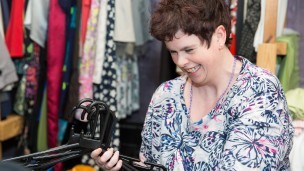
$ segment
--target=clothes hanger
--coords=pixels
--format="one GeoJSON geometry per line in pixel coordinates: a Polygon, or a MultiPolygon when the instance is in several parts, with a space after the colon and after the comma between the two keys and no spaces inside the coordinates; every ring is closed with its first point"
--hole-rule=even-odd
{"type": "MultiPolygon", "coordinates": [[[[77,125],[73,125],[70,131],[70,136],[68,142],[64,145],[53,148],[43,151],[4,160],[0,162],[16,162],[22,164],[26,168],[31,169],[35,171],[46,170],[52,167],[57,164],[56,163],[65,161],[82,156],[82,155],[89,154],[94,150],[100,147],[105,151],[109,148],[115,128],[115,126],[117,119],[115,115],[104,102],[99,101],[95,101],[87,98],[80,101],[77,106],[74,107],[71,113],[74,119],[75,112],[81,109],[81,119],[83,120],[87,118],[89,126],[89,130],[85,133],[82,129],[81,133],[75,133],[74,128],[77,125]],[[100,122],[100,137],[95,137],[97,125],[98,117],[100,122]]],[[[123,162],[122,168],[127,171],[144,171],[155,170],[166,171],[165,167],[161,165],[148,162],[144,162],[144,165],[138,163],[141,161],[138,159],[123,155],[118,156],[123,162]]]]}

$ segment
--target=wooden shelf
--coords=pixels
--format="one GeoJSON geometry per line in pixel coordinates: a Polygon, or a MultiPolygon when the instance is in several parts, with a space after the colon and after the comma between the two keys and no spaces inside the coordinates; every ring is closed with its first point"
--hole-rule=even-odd
{"type": "Polygon", "coordinates": [[[23,116],[12,114],[10,114],[5,120],[1,120],[0,123],[0,161],[2,158],[2,142],[11,138],[16,137],[16,136],[21,134],[23,129],[23,120],[24,122],[23,116]]]}
{"type": "Polygon", "coordinates": [[[276,74],[277,55],[286,55],[287,51],[287,44],[285,43],[280,42],[276,42],[276,36],[277,16],[278,4],[278,0],[269,0],[265,1],[266,8],[264,28],[263,43],[262,43],[258,45],[257,58],[257,63],[256,61],[257,66],[267,69],[273,73],[274,74],[276,74]]]}
{"type": "Polygon", "coordinates": [[[0,141],[4,141],[16,136],[20,134],[21,134],[23,125],[23,117],[19,115],[14,115],[12,114],[8,116],[7,119],[0,121],[0,141]]]}

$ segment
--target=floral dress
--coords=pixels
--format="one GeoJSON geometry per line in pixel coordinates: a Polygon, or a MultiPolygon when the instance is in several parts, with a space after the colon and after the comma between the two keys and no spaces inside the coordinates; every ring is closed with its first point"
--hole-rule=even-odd
{"type": "Polygon", "coordinates": [[[202,170],[206,171],[225,170],[233,171],[238,170],[242,171],[247,170],[262,170],[266,171],[275,170],[289,170],[290,166],[288,157],[292,146],[293,129],[284,94],[278,79],[269,72],[261,68],[257,67],[246,59],[241,57],[237,57],[242,63],[242,68],[238,76],[236,81],[218,105],[213,108],[202,120],[202,122],[194,125],[190,120],[189,113],[184,98],[184,87],[188,76],[182,76],[164,83],[157,89],[153,96],[148,109],[142,133],[142,143],[140,151],[140,158],[145,161],[152,162],[164,165],[169,170],[202,170]]]}

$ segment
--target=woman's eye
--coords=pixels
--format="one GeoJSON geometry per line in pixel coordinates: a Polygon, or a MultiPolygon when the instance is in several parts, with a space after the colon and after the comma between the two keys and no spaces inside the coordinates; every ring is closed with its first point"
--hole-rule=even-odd
{"type": "Polygon", "coordinates": [[[170,51],[170,53],[171,55],[176,54],[178,53],[175,51],[170,51]]]}
{"type": "Polygon", "coordinates": [[[193,51],[193,49],[189,49],[185,50],[187,53],[189,53],[193,51]]]}

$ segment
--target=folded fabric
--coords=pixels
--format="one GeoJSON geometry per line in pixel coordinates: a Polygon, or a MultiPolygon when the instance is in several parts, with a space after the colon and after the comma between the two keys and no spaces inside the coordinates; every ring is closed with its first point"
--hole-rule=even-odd
{"type": "Polygon", "coordinates": [[[304,120],[294,120],[292,123],[295,128],[299,128],[304,129],[304,120]]]}
{"type": "Polygon", "coordinates": [[[289,90],[299,87],[300,83],[300,79],[299,58],[299,52],[298,54],[299,48],[299,43],[300,37],[299,33],[295,32],[294,31],[289,29],[285,29],[284,31],[284,35],[280,37],[276,38],[278,42],[283,42],[287,44],[287,53],[285,57],[281,59],[279,73],[278,72],[278,77],[282,85],[284,91],[286,92],[289,90]]]}
{"type": "Polygon", "coordinates": [[[293,138],[293,147],[290,153],[289,158],[290,156],[291,171],[300,171],[304,170],[304,165],[303,161],[304,155],[304,150],[303,146],[304,142],[304,132],[301,133],[293,138]]]}
{"type": "Polygon", "coordinates": [[[289,110],[290,110],[293,115],[293,119],[296,120],[304,120],[304,89],[302,88],[297,88],[290,90],[285,93],[288,105],[289,110]]]}
{"type": "Polygon", "coordinates": [[[298,136],[303,133],[304,127],[304,120],[294,120],[292,123],[292,124],[295,129],[294,136],[298,136]]]}

